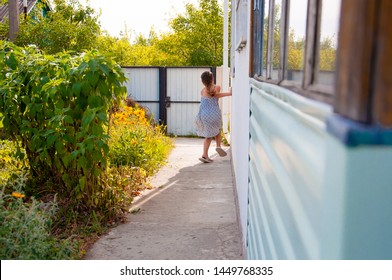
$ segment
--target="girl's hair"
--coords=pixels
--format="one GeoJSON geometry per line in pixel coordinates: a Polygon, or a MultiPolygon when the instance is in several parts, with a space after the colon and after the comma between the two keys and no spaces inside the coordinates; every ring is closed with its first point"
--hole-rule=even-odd
{"type": "Polygon", "coordinates": [[[206,88],[207,92],[210,96],[214,96],[216,92],[215,90],[214,83],[213,79],[214,79],[213,73],[209,71],[206,71],[202,73],[201,78],[202,82],[206,88]]]}

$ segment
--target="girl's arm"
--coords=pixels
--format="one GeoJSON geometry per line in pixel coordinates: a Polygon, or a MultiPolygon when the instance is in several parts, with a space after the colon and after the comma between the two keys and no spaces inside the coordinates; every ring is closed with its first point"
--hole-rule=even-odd
{"type": "Polygon", "coordinates": [[[229,91],[230,92],[220,92],[220,88],[221,90],[220,86],[216,86],[215,89],[216,87],[216,95],[215,93],[214,97],[219,98],[220,98],[228,96],[232,96],[232,89],[230,86],[229,91]]]}

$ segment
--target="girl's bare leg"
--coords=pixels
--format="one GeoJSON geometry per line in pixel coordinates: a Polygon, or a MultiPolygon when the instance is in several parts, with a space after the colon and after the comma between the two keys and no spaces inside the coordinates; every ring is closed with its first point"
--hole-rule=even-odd
{"type": "Polygon", "coordinates": [[[221,135],[219,132],[219,134],[215,136],[216,145],[217,147],[221,147],[221,135]]]}
{"type": "Polygon", "coordinates": [[[216,146],[216,150],[219,155],[219,156],[223,157],[227,155],[227,154],[221,147],[221,134],[219,133],[216,137],[215,135],[216,146]]]}
{"type": "Polygon", "coordinates": [[[201,155],[205,158],[208,158],[208,152],[212,139],[213,138],[205,138],[203,145],[203,155],[201,155]]]}

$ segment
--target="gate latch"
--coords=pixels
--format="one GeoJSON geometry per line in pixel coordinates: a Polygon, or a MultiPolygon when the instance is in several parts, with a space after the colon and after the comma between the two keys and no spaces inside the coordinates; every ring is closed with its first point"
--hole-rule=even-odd
{"type": "Polygon", "coordinates": [[[168,108],[171,106],[171,100],[170,96],[166,96],[168,97],[165,97],[165,107],[168,108]]]}

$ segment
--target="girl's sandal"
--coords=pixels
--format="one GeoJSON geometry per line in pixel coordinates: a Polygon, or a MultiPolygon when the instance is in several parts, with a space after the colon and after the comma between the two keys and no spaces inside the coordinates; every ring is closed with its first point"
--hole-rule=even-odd
{"type": "Polygon", "coordinates": [[[223,157],[227,155],[227,154],[221,147],[217,147],[216,150],[216,151],[219,155],[219,156],[223,157]]]}
{"type": "Polygon", "coordinates": [[[204,157],[200,157],[199,160],[204,163],[209,163],[213,162],[213,160],[207,157],[208,158],[204,157]]]}

